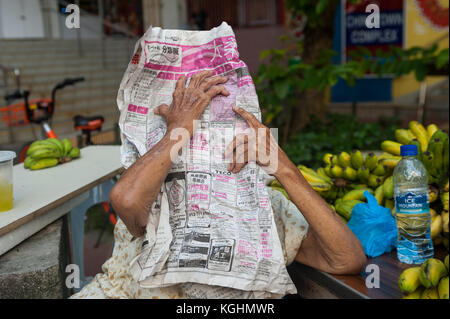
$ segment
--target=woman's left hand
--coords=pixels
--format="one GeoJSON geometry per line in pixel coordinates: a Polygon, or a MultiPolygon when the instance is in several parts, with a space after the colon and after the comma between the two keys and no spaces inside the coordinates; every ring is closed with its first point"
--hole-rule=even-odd
{"type": "Polygon", "coordinates": [[[257,162],[267,173],[276,177],[285,169],[295,166],[280,147],[271,133],[270,129],[262,124],[254,115],[241,108],[234,106],[233,108],[234,112],[240,115],[248,124],[250,128],[248,133],[238,134],[226,149],[225,154],[225,158],[229,158],[232,156],[231,162],[229,166],[229,171],[236,174],[250,162],[257,162]]]}

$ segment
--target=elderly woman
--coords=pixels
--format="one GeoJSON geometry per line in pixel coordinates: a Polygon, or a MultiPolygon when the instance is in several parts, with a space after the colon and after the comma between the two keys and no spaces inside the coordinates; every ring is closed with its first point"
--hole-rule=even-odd
{"type": "MultiPolygon", "coordinates": [[[[115,230],[115,245],[113,255],[103,266],[104,273],[97,275],[93,281],[71,298],[190,298],[182,284],[161,288],[143,288],[133,279],[128,270],[129,264],[140,252],[142,242],[133,238],[140,238],[144,235],[152,205],[156,199],[172,165],[171,152],[180,150],[190,140],[185,137],[177,140],[170,138],[172,130],[183,128],[191,137],[195,129],[194,123],[216,95],[230,95],[223,85],[228,78],[220,76],[213,77],[211,71],[204,71],[193,77],[187,88],[185,76],[178,80],[171,105],[161,105],[153,111],[165,119],[167,126],[167,133],[154,147],[127,169],[112,191],[110,196],[112,205],[120,217],[115,230]]],[[[366,258],[360,242],[341,219],[320,196],[310,186],[294,164],[289,159],[271,135],[270,130],[258,121],[254,116],[243,109],[234,107],[234,112],[241,116],[256,133],[253,137],[242,141],[241,146],[236,138],[227,149],[225,155],[231,159],[229,172],[238,173],[250,161],[255,161],[264,168],[281,183],[290,197],[290,202],[279,191],[269,190],[276,224],[286,265],[295,261],[332,274],[358,274],[366,262],[366,258]],[[260,152],[253,152],[249,150],[265,150],[270,159],[263,159],[260,152]]],[[[252,298],[253,294],[246,292],[231,295],[246,298],[252,298]]],[[[206,297],[216,296],[212,293],[206,297]]]]}

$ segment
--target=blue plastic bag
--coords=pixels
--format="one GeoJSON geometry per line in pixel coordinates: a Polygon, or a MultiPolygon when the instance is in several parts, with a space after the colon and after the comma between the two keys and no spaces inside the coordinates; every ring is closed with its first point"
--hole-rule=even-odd
{"type": "Polygon", "coordinates": [[[355,205],[352,212],[351,217],[347,225],[361,242],[365,253],[367,256],[372,258],[389,252],[397,246],[397,229],[395,220],[391,213],[391,210],[385,207],[379,205],[375,197],[365,190],[364,195],[367,199],[368,203],[363,203],[355,205]]]}

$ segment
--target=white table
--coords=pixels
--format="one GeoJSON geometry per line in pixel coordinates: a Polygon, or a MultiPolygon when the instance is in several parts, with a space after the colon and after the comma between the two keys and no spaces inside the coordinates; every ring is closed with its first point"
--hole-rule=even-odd
{"type": "Polygon", "coordinates": [[[83,253],[84,215],[87,209],[94,204],[108,200],[109,193],[113,185],[112,179],[123,171],[120,161],[120,146],[91,146],[82,149],[81,158],[52,168],[38,171],[25,170],[22,163],[13,167],[14,199],[14,208],[10,211],[0,213],[0,256],[56,220],[70,212],[74,262],[80,267],[81,279],[84,280],[83,253]]]}

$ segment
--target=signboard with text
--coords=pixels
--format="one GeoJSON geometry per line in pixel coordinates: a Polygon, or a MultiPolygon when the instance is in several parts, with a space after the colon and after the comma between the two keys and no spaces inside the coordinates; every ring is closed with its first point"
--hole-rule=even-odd
{"type": "Polygon", "coordinates": [[[343,50],[342,61],[345,62],[349,60],[349,53],[354,50],[358,50],[358,47],[363,46],[369,50],[373,55],[378,50],[388,51],[391,46],[403,47],[404,41],[404,0],[365,0],[356,4],[343,0],[343,7],[342,32],[343,50]],[[373,4],[377,5],[379,9],[379,27],[368,26],[366,22],[371,13],[373,18],[374,11],[366,12],[366,8],[373,4]]]}

